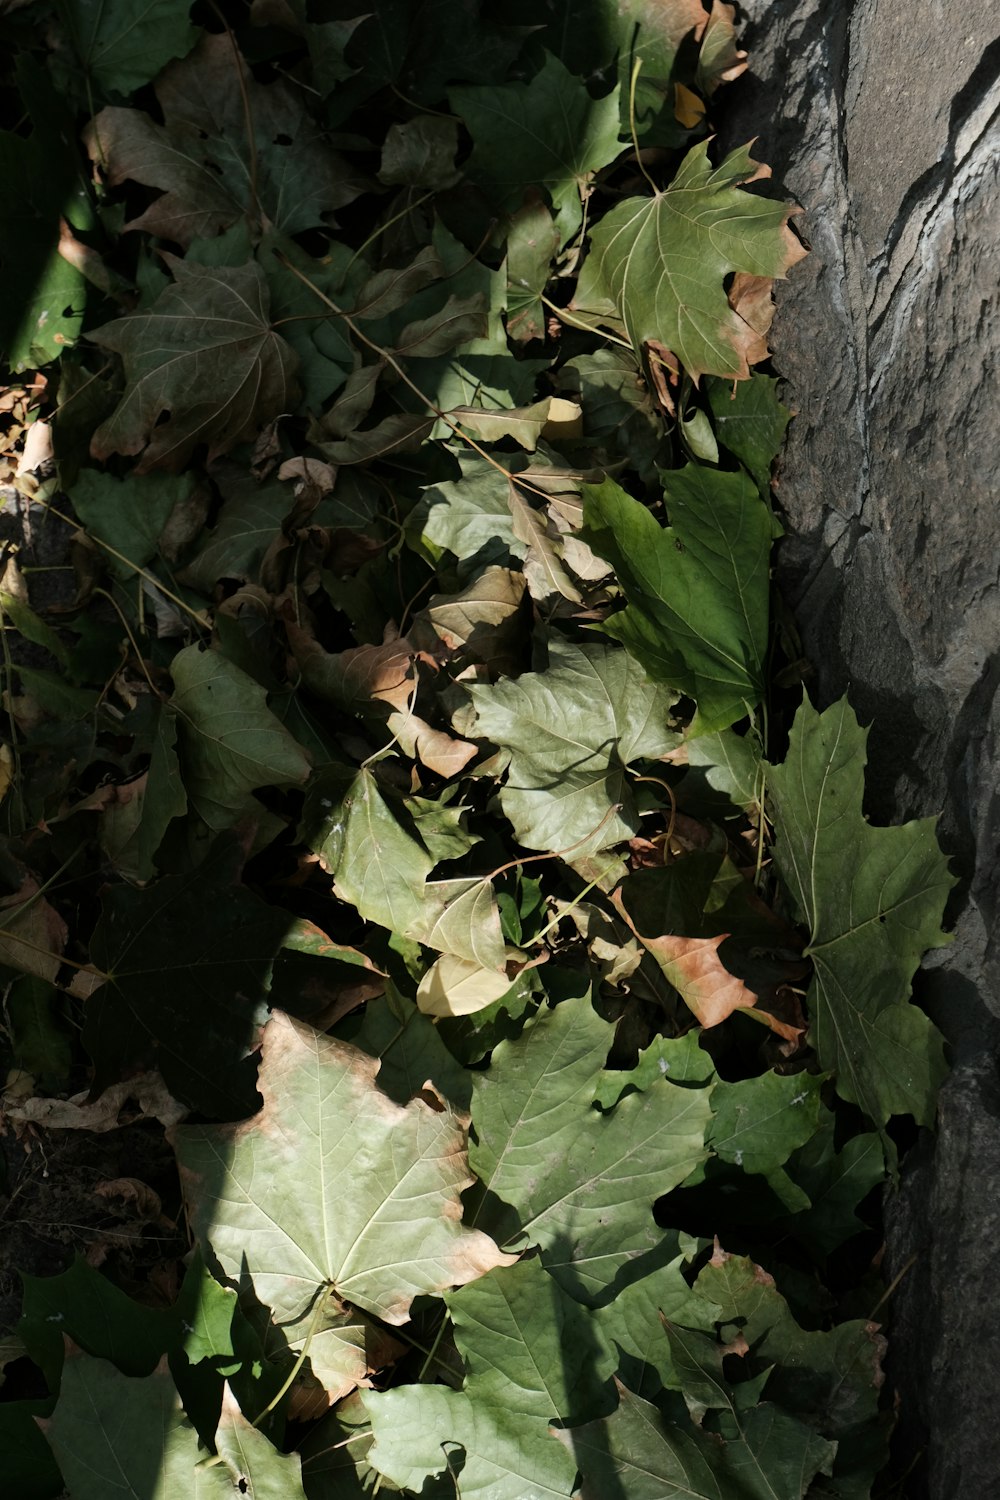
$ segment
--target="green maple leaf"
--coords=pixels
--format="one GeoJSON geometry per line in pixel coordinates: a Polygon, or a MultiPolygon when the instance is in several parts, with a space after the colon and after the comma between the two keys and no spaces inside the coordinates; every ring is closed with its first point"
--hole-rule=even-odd
{"type": "Polygon", "coordinates": [[[307,754],[267,706],[265,689],[218,652],[190,646],[178,653],[170,667],[175,689],[169,704],[177,721],[182,775],[190,803],[212,830],[221,831],[231,826],[252,802],[251,792],[265,786],[293,786],[305,781],[311,768],[307,754]]]}
{"type": "Polygon", "coordinates": [[[519,208],[527,188],[543,187],[551,198],[563,241],[577,231],[583,215],[581,203],[594,173],[619,155],[619,88],[599,100],[592,97],[582,80],[573,76],[557,58],[546,52],[543,67],[529,83],[506,83],[500,86],[461,87],[449,90],[449,102],[473,137],[474,152],[465,169],[468,177],[483,189],[497,206],[511,214],[519,208]]]}
{"type": "Polygon", "coordinates": [[[167,255],[174,279],[148,311],[134,313],[98,328],[89,337],[100,346],[120,354],[125,362],[126,389],[117,409],[93,434],[91,455],[102,460],[114,453],[142,455],[135,471],[141,473],[157,466],[177,471],[187,464],[198,445],[207,443],[209,460],[254,435],[265,421],[295,405],[294,382],[297,355],[270,326],[268,292],[263,273],[254,261],[239,267],[208,267],[167,255]]]}
{"type": "Polygon", "coordinates": [[[791,413],[777,397],[778,379],[755,373],[749,380],[736,383],[714,378],[706,380],[707,394],[719,442],[738,458],[753,476],[763,495],[769,493],[771,467],[780,449],[791,413]]]}
{"type": "Polygon", "coordinates": [[[498,1045],[489,1072],[474,1077],[472,1167],[490,1192],[515,1208],[520,1228],[511,1232],[510,1241],[542,1246],[548,1267],[574,1295],[595,1296],[613,1283],[621,1267],[658,1244],[661,1236],[652,1216],[652,1201],[681,1182],[707,1158],[703,1140],[710,1121],[710,1088],[681,1088],[661,1079],[645,1091],[623,1099],[610,1114],[602,1114],[593,1105],[595,1082],[610,1047],[610,1028],[593,1011],[588,995],[579,995],[539,1014],[518,1039],[498,1045]]]}
{"type": "Polygon", "coordinates": [[[408,1494],[424,1494],[423,1481],[430,1475],[448,1473],[453,1484],[461,1474],[462,1492],[483,1500],[568,1500],[574,1492],[576,1463],[549,1434],[546,1423],[504,1418],[508,1414],[441,1386],[407,1385],[383,1394],[364,1398],[377,1443],[367,1456],[379,1472],[408,1494]]]}
{"type": "Polygon", "coordinates": [[[689,1286],[683,1274],[685,1263],[681,1255],[670,1262],[623,1288],[612,1302],[601,1308],[596,1315],[602,1335],[618,1352],[618,1376],[636,1396],[653,1398],[664,1388],[673,1388],[674,1373],[669,1342],[664,1336],[663,1319],[708,1333],[713,1331],[721,1310],[712,1304],[707,1293],[699,1295],[689,1286]]]}
{"type": "Polygon", "coordinates": [[[446,1298],[467,1376],[462,1390],[445,1392],[427,1385],[364,1397],[376,1441],[368,1460],[387,1477],[412,1488],[445,1469],[449,1452],[464,1448],[463,1489],[485,1500],[524,1500],[524,1496],[570,1496],[576,1467],[548,1430],[554,1417],[588,1416],[607,1404],[603,1392],[614,1363],[591,1314],[562,1291],[536,1259],[492,1272],[446,1298]]]}
{"type": "Polygon", "coordinates": [[[767,768],[767,788],[776,835],[774,858],[810,936],[807,951],[815,970],[806,1001],[812,1022],[810,1036],[823,1067],[834,1072],[838,1092],[880,1125],[897,1113],[912,1114],[921,1124],[933,1121],[936,1091],[945,1073],[942,1037],[923,1012],[909,1003],[912,976],[924,951],[950,941],[940,928],[945,902],[954,881],[936,841],[934,818],[886,828],[871,827],[862,812],[867,731],[860,728],[846,698],[819,714],[806,699],[796,715],[784,764],[767,768]]]}
{"type": "Polygon", "coordinates": [[[434,1108],[418,1097],[400,1107],[377,1087],[378,1061],[276,1011],[265,1031],[259,1082],[265,1105],[252,1121],[232,1126],[186,1125],[175,1130],[174,1143],[194,1230],[229,1280],[270,1308],[288,1339],[307,1331],[319,1297],[327,1291],[394,1324],[406,1323],[412,1298],[460,1285],[509,1260],[485,1233],[462,1226],[460,1194],[471,1182],[462,1121],[449,1107],[434,1108]]]}
{"type": "Polygon", "coordinates": [[[59,21],[67,33],[74,56],[72,64],[58,52],[55,56],[54,74],[63,88],[77,85],[80,71],[100,93],[129,94],[151,81],[169,61],[188,52],[200,35],[188,20],[190,5],[172,0],[106,0],[97,6],[87,4],[85,0],[63,0],[58,9],[59,21]]]}
{"type": "Polygon", "coordinates": [[[717,1084],[713,1099],[714,1119],[708,1139],[717,1156],[752,1173],[765,1174],[782,1166],[794,1150],[805,1144],[814,1134],[818,1125],[822,1079],[810,1074],[782,1075],[772,1071],[755,1078],[717,1084]]]}
{"type": "Polygon", "coordinates": [[[337,896],[353,905],[361,916],[402,936],[495,970],[504,960],[498,908],[489,881],[472,877],[429,880],[432,870],[440,860],[458,857],[469,849],[469,839],[433,803],[422,809],[417,798],[404,802],[383,793],[373,772],[331,765],[323,768],[310,787],[303,821],[307,839],[333,877],[337,896]]]}
{"type": "Polygon", "coordinates": [[[619,1385],[620,1404],[610,1418],[567,1431],[564,1438],[584,1474],[579,1500],[602,1500],[609,1494],[627,1495],[629,1500],[800,1500],[817,1472],[829,1472],[836,1447],[780,1408],[765,1403],[742,1413],[726,1412],[731,1419],[722,1442],[716,1433],[663,1421],[657,1408],[619,1385]]]}
{"type": "Polygon", "coordinates": [[[642,665],[626,652],[604,644],[577,645],[553,635],[549,643],[548,670],[470,689],[476,717],[474,731],[499,746],[510,760],[499,800],[520,842],[534,849],[558,850],[579,844],[579,853],[591,853],[631,837],[638,829],[638,815],[625,768],[639,759],[659,759],[678,742],[677,733],[668,727],[675,696],[649,679],[642,665]],[[621,810],[607,816],[616,803],[621,810]]]}
{"type": "Polygon", "coordinates": [[[697,727],[703,731],[723,729],[750,711],[763,695],[768,629],[769,572],[772,535],[770,513],[746,473],[728,473],[690,464],[682,470],[661,474],[671,525],[663,528],[649,510],[609,479],[599,486],[584,486],[584,513],[587,541],[615,567],[629,608],[605,622],[604,629],[623,643],[654,677],[697,700],[697,727]]]}
{"type": "Polygon", "coordinates": [[[805,252],[788,227],[790,205],[739,190],[739,184],[752,180],[759,172],[746,147],[730,154],[716,169],[709,162],[707,141],[692,147],[669,186],[651,199],[629,198],[612,209],[591,232],[591,250],[582,272],[574,306],[602,320],[620,318],[637,352],[652,340],[676,355],[696,383],[703,373],[742,379],[749,375],[749,362],[765,357],[759,334],[729,305],[724,279],[735,271],[766,278],[781,277],[805,252]]]}
{"type": "Polygon", "coordinates": [[[150,1500],[172,1500],[180,1494],[195,1500],[232,1500],[234,1478],[226,1467],[199,1468],[200,1461],[208,1456],[185,1412],[164,1360],[154,1373],[143,1379],[130,1379],[106,1362],[78,1352],[65,1360],[59,1400],[52,1418],[41,1424],[58,1462],[68,1489],[79,1500],[106,1500],[140,1494],[150,1500]]]}
{"type": "Polygon", "coordinates": [[[208,596],[220,579],[253,579],[262,556],[280,533],[282,519],[290,503],[289,488],[274,479],[263,482],[232,461],[219,464],[213,478],[223,497],[224,503],[217,523],[199,539],[198,549],[180,574],[180,580],[208,596]]]}
{"type": "Polygon", "coordinates": [[[749,1259],[717,1249],[694,1283],[693,1293],[712,1307],[725,1341],[741,1335],[752,1348],[752,1368],[769,1371],[766,1388],[768,1399],[807,1421],[829,1438],[841,1439],[877,1416],[882,1378],[881,1361],[886,1341],[878,1335],[878,1325],[866,1319],[848,1320],[826,1331],[801,1329],[770,1275],[749,1259]]]}

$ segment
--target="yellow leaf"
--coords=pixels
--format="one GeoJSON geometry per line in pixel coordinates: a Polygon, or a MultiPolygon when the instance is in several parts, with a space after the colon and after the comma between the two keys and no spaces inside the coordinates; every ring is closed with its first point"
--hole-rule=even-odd
{"type": "Polygon", "coordinates": [[[417,1004],[422,1013],[436,1017],[470,1015],[484,1009],[507,993],[512,984],[505,973],[483,968],[471,961],[451,954],[445,954],[432,965],[423,976],[417,991],[417,1004]]]}

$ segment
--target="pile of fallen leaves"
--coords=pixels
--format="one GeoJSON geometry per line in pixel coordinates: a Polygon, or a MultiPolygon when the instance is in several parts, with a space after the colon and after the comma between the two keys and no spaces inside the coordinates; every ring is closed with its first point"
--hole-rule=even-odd
{"type": "Polygon", "coordinates": [[[361,13],[345,0],[260,0],[236,5],[39,0],[6,8],[20,125],[1,138],[10,216],[0,228],[9,384],[0,406],[5,493],[35,529],[70,522],[74,596],[47,609],[30,539],[5,550],[0,947],[6,1128],[42,1157],[72,1130],[165,1132],[180,1175],[172,1198],[129,1176],[98,1185],[140,1224],[53,1277],[25,1274],[22,1321],[0,1347],[7,1376],[0,1416],[7,1479],[18,1499],[267,1495],[333,1500],[379,1492],[429,1497],[768,1500],[868,1496],[892,1426],[880,1389],[878,1191],[895,1163],[896,1117],[932,1122],[943,1044],[908,995],[921,952],[937,943],[950,878],[929,822],[879,829],[863,817],[865,737],[846,702],[785,717],[796,655],[771,617],[772,467],[788,418],[765,362],[773,285],[805,253],[747,148],[723,157],[708,139],[714,90],[743,69],[730,6],[693,0],[385,0],[361,13]],[[145,1227],[163,1252],[137,1264],[145,1227]]]}

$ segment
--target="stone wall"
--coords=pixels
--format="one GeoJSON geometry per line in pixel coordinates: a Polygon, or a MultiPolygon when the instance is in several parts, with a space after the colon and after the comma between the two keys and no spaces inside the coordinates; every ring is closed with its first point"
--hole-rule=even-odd
{"type": "Polygon", "coordinates": [[[797,223],[813,252],[780,290],[772,345],[795,416],[777,490],[792,535],[781,545],[779,572],[817,674],[811,690],[823,705],[845,690],[872,732],[869,810],[876,821],[941,812],[940,837],[962,879],[949,910],[957,937],[918,981],[917,994],[952,1043],[953,1073],[942,1094],[937,1136],[925,1135],[906,1160],[901,1191],[887,1201],[889,1276],[916,1257],[892,1299],[891,1378],[900,1394],[897,1472],[921,1454],[900,1492],[913,1500],[982,1500],[1000,1485],[1000,1286],[995,1269],[1000,1239],[1000,972],[997,961],[1000,679],[1000,82],[1000,6],[977,0],[745,0],[750,73],[731,89],[723,133],[727,145],[760,134],[758,153],[806,212],[797,223]]]}

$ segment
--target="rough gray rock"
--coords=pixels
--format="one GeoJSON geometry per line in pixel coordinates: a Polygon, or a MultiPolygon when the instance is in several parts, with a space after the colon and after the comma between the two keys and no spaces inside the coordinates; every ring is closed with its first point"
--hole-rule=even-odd
{"type": "Polygon", "coordinates": [[[734,87],[724,133],[730,144],[760,133],[759,155],[807,212],[797,223],[814,253],[779,291],[773,347],[797,417],[792,425],[777,492],[793,533],[780,549],[780,577],[818,675],[812,691],[824,704],[847,689],[863,721],[872,721],[869,811],[878,820],[941,812],[940,837],[962,879],[949,910],[957,940],[917,982],[917,994],[952,1043],[953,1071],[941,1097],[938,1135],[923,1138],[906,1163],[901,1191],[887,1202],[889,1275],[917,1256],[893,1297],[891,1377],[899,1393],[898,1469],[920,1455],[902,1490],[912,1500],[977,1500],[996,1491],[1000,1461],[1000,1299],[993,1270],[1000,1222],[1000,984],[996,933],[1000,807],[995,773],[1000,725],[1000,536],[998,411],[1000,191],[1000,8],[958,0],[747,0],[744,7],[751,73],[734,87]]]}

